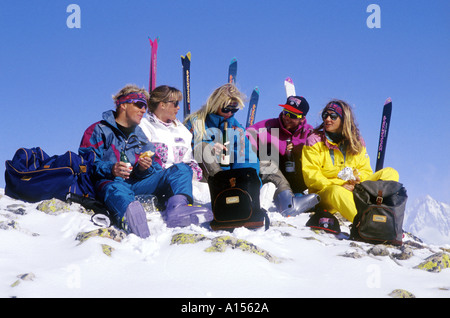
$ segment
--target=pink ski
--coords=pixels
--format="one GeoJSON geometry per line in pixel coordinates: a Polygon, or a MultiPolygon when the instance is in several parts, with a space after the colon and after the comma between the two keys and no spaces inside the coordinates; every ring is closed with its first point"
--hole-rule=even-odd
{"type": "Polygon", "coordinates": [[[153,92],[152,91],[156,86],[156,79],[157,59],[157,51],[158,47],[159,37],[158,37],[153,41],[152,41],[149,36],[149,40],[151,47],[151,52],[150,69],[149,90],[149,92],[153,92]]]}

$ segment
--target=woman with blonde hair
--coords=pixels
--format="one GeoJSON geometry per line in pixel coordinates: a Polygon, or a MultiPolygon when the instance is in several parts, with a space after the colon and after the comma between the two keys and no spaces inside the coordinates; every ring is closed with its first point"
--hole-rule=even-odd
{"type": "Polygon", "coordinates": [[[233,84],[225,84],[216,89],[209,97],[205,105],[196,112],[187,117],[184,122],[189,131],[193,134],[193,140],[194,158],[199,163],[203,170],[203,174],[206,179],[211,176],[222,170],[242,168],[254,168],[259,175],[259,162],[246,136],[244,127],[235,119],[234,115],[238,110],[243,108],[245,97],[233,84]],[[220,161],[219,158],[224,153],[229,154],[230,160],[220,161]],[[227,141],[224,145],[224,136],[227,141]]]}
{"type": "Polygon", "coordinates": [[[357,126],[352,109],[347,103],[341,100],[331,100],[325,107],[322,112],[323,123],[317,127],[307,140],[302,152],[302,159],[303,177],[310,193],[318,193],[321,199],[318,206],[332,213],[338,212],[348,220],[352,222],[357,212],[353,197],[353,192],[355,184],[368,180],[386,180],[399,181],[398,172],[392,168],[385,168],[373,173],[370,164],[370,159],[367,153],[364,141],[357,126]]]}

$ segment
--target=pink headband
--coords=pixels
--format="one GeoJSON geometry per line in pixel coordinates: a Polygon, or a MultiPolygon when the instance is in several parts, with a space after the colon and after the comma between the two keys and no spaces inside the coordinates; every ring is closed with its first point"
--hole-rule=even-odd
{"type": "Polygon", "coordinates": [[[147,106],[147,100],[145,95],[146,94],[133,92],[126,95],[124,95],[118,98],[115,103],[117,107],[118,106],[122,104],[127,103],[144,104],[146,108],[147,106]]]}
{"type": "Polygon", "coordinates": [[[338,114],[341,119],[343,118],[343,110],[342,106],[336,103],[332,103],[324,109],[324,112],[328,110],[334,111],[337,115],[338,114]]]}

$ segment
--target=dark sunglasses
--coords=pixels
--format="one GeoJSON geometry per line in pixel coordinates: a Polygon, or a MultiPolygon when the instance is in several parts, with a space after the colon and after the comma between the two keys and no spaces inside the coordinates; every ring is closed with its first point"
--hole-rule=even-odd
{"type": "Polygon", "coordinates": [[[227,106],[222,108],[221,111],[224,113],[228,113],[230,112],[234,114],[235,113],[239,110],[239,108],[234,106],[229,105],[227,106]]]}
{"type": "Polygon", "coordinates": [[[175,101],[168,101],[164,103],[173,103],[174,105],[174,107],[178,107],[179,103],[179,101],[177,100],[175,101]]]}
{"type": "Polygon", "coordinates": [[[330,117],[333,121],[337,120],[338,116],[339,115],[333,112],[333,113],[324,112],[322,115],[322,119],[325,120],[328,118],[329,115],[330,117]]]}
{"type": "Polygon", "coordinates": [[[145,108],[145,109],[147,108],[147,104],[143,102],[137,101],[138,102],[134,102],[134,105],[137,107],[141,109],[145,108]]]}
{"type": "Polygon", "coordinates": [[[288,117],[292,119],[300,119],[304,116],[301,114],[297,114],[289,111],[285,109],[282,112],[283,115],[288,117]]]}

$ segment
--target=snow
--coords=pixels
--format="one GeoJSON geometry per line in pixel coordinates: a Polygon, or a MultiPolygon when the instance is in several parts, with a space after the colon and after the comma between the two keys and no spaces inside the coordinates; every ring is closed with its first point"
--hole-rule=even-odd
{"type": "MultiPolygon", "coordinates": [[[[413,268],[434,252],[440,252],[439,246],[429,245],[427,249],[414,250],[415,256],[405,261],[394,260],[388,256],[366,256],[356,259],[341,256],[358,249],[347,240],[339,240],[333,235],[313,231],[305,226],[309,213],[286,219],[272,209],[268,213],[274,226],[267,229],[250,230],[243,228],[235,229],[232,233],[211,231],[207,225],[171,229],[166,227],[159,212],[148,213],[151,236],[145,240],[131,234],[120,242],[98,237],[91,238],[82,243],[75,239],[78,233],[99,229],[90,220],[90,215],[79,213],[77,204],[73,204],[70,211],[57,215],[52,215],[36,210],[37,205],[11,199],[0,189],[0,222],[16,222],[17,228],[0,229],[0,297],[34,298],[113,297],[200,298],[278,298],[319,297],[333,298],[362,297],[387,297],[395,289],[404,289],[419,297],[450,297],[450,268],[438,273],[432,273],[413,268]],[[223,235],[229,235],[246,240],[269,252],[282,262],[274,263],[260,256],[228,247],[225,252],[206,253],[205,249],[212,245],[210,240],[181,245],[171,244],[171,237],[177,233],[193,233],[202,234],[211,239],[223,235]],[[13,204],[21,204],[26,212],[22,215],[14,214],[7,209],[13,204]],[[33,280],[21,280],[15,287],[11,286],[24,273],[34,273],[33,280]],[[101,244],[107,244],[114,248],[110,257],[103,253],[101,244]]],[[[362,243],[357,243],[367,251],[373,245],[362,243]]],[[[203,195],[208,192],[203,189],[197,189],[197,194],[203,195]]]]}

